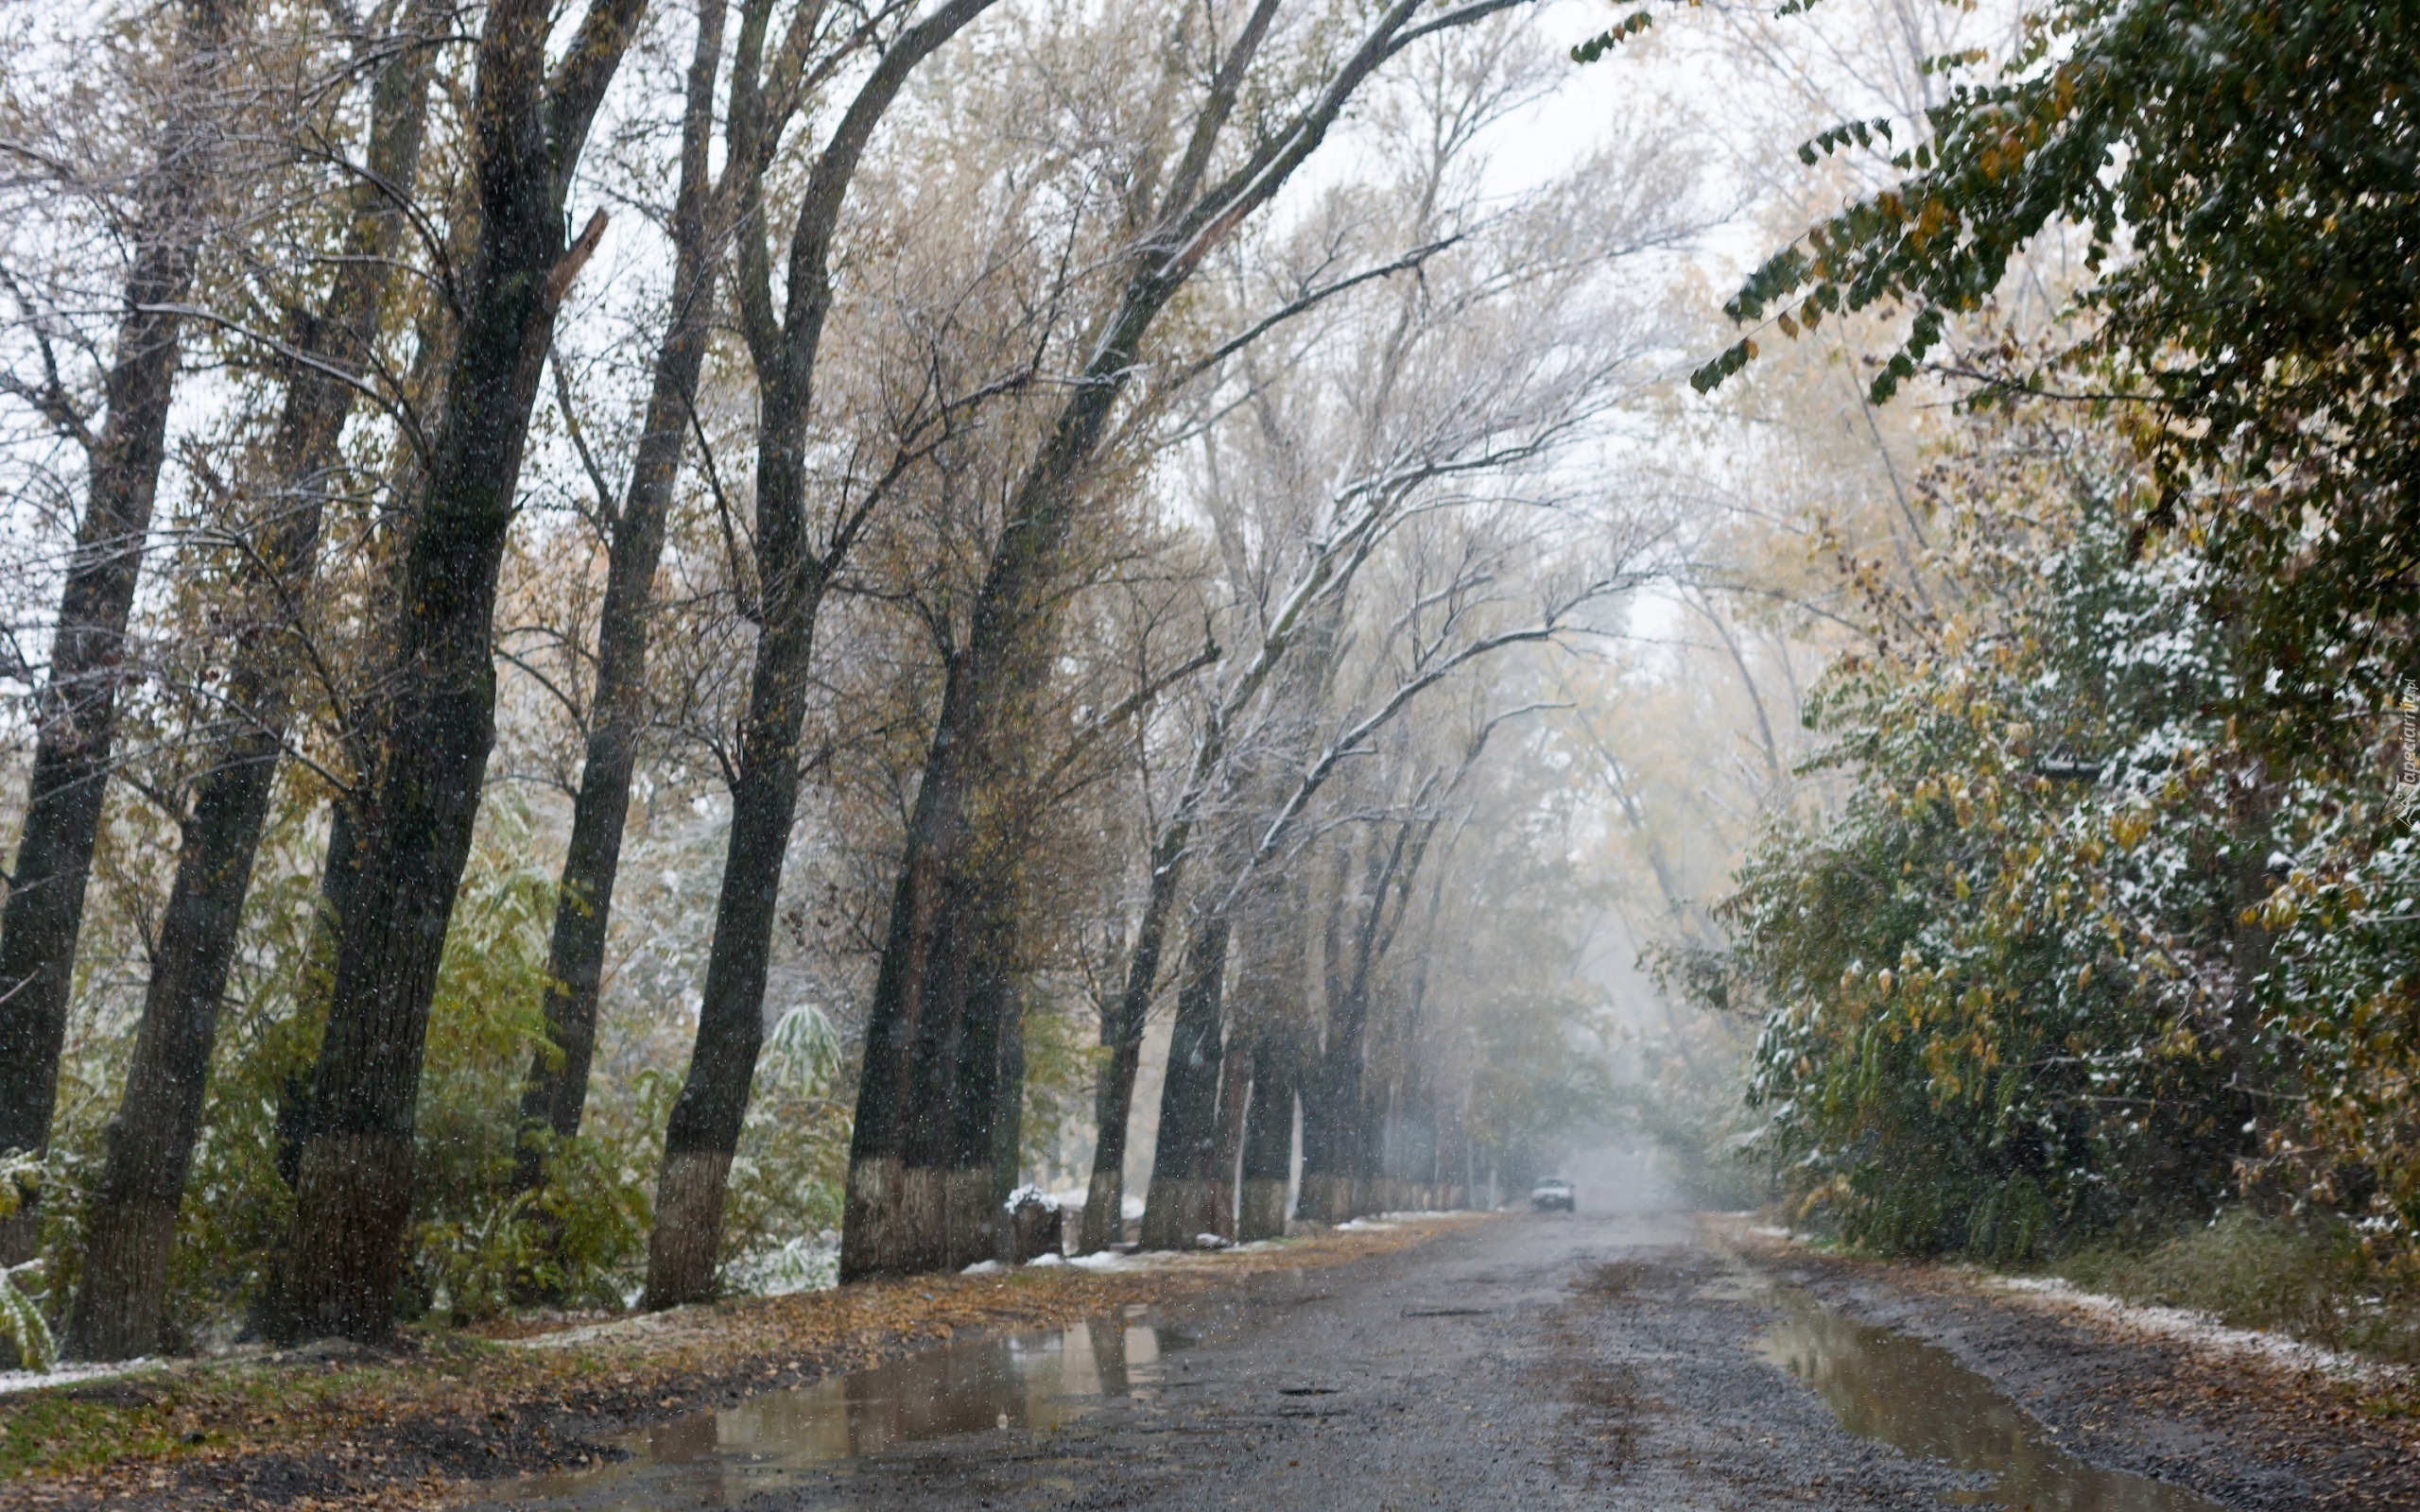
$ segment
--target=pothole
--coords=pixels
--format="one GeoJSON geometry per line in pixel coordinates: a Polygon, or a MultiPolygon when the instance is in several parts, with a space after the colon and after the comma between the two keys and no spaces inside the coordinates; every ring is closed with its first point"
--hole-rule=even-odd
{"type": "Polygon", "coordinates": [[[733,1507],[816,1469],[917,1441],[984,1431],[1055,1428],[1106,1399],[1150,1396],[1159,1383],[1162,1351],[1183,1346],[1182,1337],[1125,1316],[1091,1320],[1055,1332],[971,1339],[937,1347],[876,1367],[750,1398],[735,1406],[693,1413],[621,1441],[631,1458],[596,1469],[524,1477],[487,1487],[481,1504],[559,1512],[580,1509],[733,1507]]]}
{"type": "Polygon", "coordinates": [[[1846,1429],[1907,1452],[1994,1477],[1985,1489],[1956,1493],[1948,1499],[1964,1504],[2029,1508],[2033,1512],[2221,1512],[2219,1503],[2181,1486],[2091,1465],[2068,1453],[2045,1428],[1985,1378],[1961,1365],[1948,1350],[1885,1328],[1858,1323],[1829,1312],[1806,1294],[1785,1291],[1778,1297],[1789,1315],[1759,1342],[1763,1356],[1811,1385],[1846,1429]]]}

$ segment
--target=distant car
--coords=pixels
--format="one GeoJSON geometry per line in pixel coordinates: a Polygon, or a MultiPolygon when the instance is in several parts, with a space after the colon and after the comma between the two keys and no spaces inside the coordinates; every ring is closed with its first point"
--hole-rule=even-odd
{"type": "Polygon", "coordinates": [[[1531,1197],[1533,1210],[1539,1211],[1559,1211],[1568,1212],[1576,1212],[1576,1194],[1571,1182],[1560,1177],[1550,1177],[1540,1180],[1532,1187],[1531,1197]]]}

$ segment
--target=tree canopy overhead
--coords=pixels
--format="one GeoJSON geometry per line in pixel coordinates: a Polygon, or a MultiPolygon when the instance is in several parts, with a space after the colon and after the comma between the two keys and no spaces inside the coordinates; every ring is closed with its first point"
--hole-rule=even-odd
{"type": "MultiPolygon", "coordinates": [[[[2277,690],[2330,702],[2340,681],[2382,670],[2374,654],[2413,609],[2413,348],[2420,317],[2419,131],[2412,97],[2420,23],[2411,7],[2230,0],[2064,0],[2025,15],[2019,49],[1990,77],[1962,78],[1904,142],[1888,121],[1850,121],[1800,146],[1804,163],[1852,149],[1888,153],[1895,182],[1855,198],[1758,266],[1724,309],[1734,321],[1796,338],[1837,312],[1900,312],[1906,320],[1870,382],[1870,399],[1885,403],[1927,363],[1983,399],[2016,388],[2112,405],[2152,467],[2138,523],[2206,536],[2229,580],[2214,603],[2276,665],[2333,664],[2327,676],[2277,690]],[[2083,270],[2067,339],[2020,358],[2014,345],[1939,357],[1956,318],[1980,317],[2030,247],[2058,234],[2082,236],[2083,270]]],[[[1702,393],[1741,371],[1759,351],[1752,332],[1692,374],[1702,393]]],[[[1934,73],[1971,74],[1986,61],[1973,50],[1928,60],[1934,73]]]]}

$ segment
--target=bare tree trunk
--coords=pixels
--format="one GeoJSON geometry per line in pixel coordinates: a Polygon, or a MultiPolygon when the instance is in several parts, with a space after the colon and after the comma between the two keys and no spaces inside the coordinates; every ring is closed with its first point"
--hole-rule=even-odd
{"type": "Polygon", "coordinates": [[[597,107],[634,30],[644,0],[595,0],[550,79],[545,48],[552,9],[534,0],[503,0],[490,9],[478,47],[474,162],[481,198],[477,246],[461,284],[462,315],[430,465],[407,545],[392,668],[386,679],[378,785],[365,816],[359,875],[340,928],[330,1013],[313,1085],[317,1125],[304,1149],[276,1337],[384,1337],[391,1327],[400,1245],[411,1200],[417,1102],[427,1014],[493,738],[493,608],[531,410],[561,301],[604,230],[601,211],[576,243],[565,245],[563,211],[573,170],[597,107]]]}
{"type": "MultiPolygon", "coordinates": [[[[181,357],[179,317],[167,309],[187,297],[198,263],[204,210],[216,173],[218,124],[208,115],[209,77],[218,65],[233,8],[225,0],[189,0],[179,27],[155,155],[137,190],[137,240],[106,387],[102,431],[88,443],[89,490],[63,590],[48,677],[36,712],[38,732],[19,844],[0,918],[0,1150],[46,1150],[89,871],[112,759],[116,691],[125,675],[126,630],[163,463],[169,407],[181,357]]],[[[0,1266],[21,1263],[33,1255],[39,1214],[36,1193],[0,1224],[0,1266]]]]}
{"type": "MultiPolygon", "coordinates": [[[[1005,1238],[1000,1202],[993,1197],[1003,1157],[1001,1139],[1013,1138],[1017,1115],[1008,1113],[1013,1087],[1021,1092],[1022,1041],[1015,1023],[1016,997],[1008,968],[1012,942],[1004,936],[994,941],[984,954],[978,981],[972,987],[958,1050],[958,1064],[949,1100],[953,1112],[944,1200],[947,1252],[944,1263],[953,1270],[997,1254],[1005,1238]],[[1013,1044],[1019,1080],[1013,1084],[1008,1079],[1013,1044]]],[[[1014,1152],[1012,1143],[1006,1153],[1013,1179],[1014,1152]]]]}
{"type": "Polygon", "coordinates": [[[1350,1176],[1357,1163],[1354,1147],[1361,1092],[1362,1024],[1357,1011],[1367,1005],[1352,991],[1342,922],[1350,906],[1351,851],[1339,846],[1322,926],[1322,982],[1325,1023],[1323,1042],[1311,1064],[1304,1091],[1304,1137],[1301,1207],[1305,1217],[1334,1224],[1352,1217],[1350,1176]]]}
{"type": "MultiPolygon", "coordinates": [[[[550,947],[544,1008],[551,1048],[535,1055],[523,1089],[523,1125],[561,1140],[579,1134],[593,1056],[603,959],[640,732],[646,723],[645,688],[652,589],[712,325],[721,229],[712,196],[710,155],[727,7],[722,0],[700,0],[698,35],[687,82],[679,185],[673,218],[675,266],[667,325],[655,355],[651,388],[623,507],[614,522],[605,595],[600,613],[592,721],[562,870],[550,947]]],[[[520,1151],[518,1179],[524,1190],[536,1190],[544,1180],[544,1141],[526,1138],[520,1151]]]]}
{"type": "Polygon", "coordinates": [[[1110,1055],[1102,1069],[1096,1101],[1097,1141],[1078,1253],[1094,1253],[1122,1240],[1125,1165],[1133,1091],[1150,1003],[1155,993],[1169,914],[1174,906],[1190,833],[1190,823],[1170,824],[1154,846],[1146,904],[1137,928],[1124,988],[1105,1028],[1110,1055]]]}
{"type": "Polygon", "coordinates": [[[769,600],[786,577],[790,590],[767,608],[741,743],[732,822],[695,1049],[667,1127],[643,1305],[658,1309],[711,1297],[724,1197],[763,1035],[763,1002],[775,907],[798,786],[798,750],[813,625],[823,579],[796,571],[804,545],[786,563],[779,533],[760,515],[759,557],[792,570],[765,577],[769,600]]]}
{"type": "Polygon", "coordinates": [[[1163,1090],[1155,1158],[1141,1234],[1143,1246],[1155,1249],[1188,1247],[1209,1217],[1210,1191],[1219,1141],[1218,1104],[1222,1056],[1221,1022],[1230,919],[1223,910],[1198,921],[1188,948],[1163,1090]]]}
{"type": "Polygon", "coordinates": [[[1282,1237],[1288,1216],[1287,1202],[1292,1171],[1296,1097],[1304,1044],[1309,1028],[1308,889],[1288,880],[1274,887],[1246,930],[1247,960],[1237,986],[1250,1004],[1237,1017],[1254,1026],[1250,1040],[1251,1089],[1240,1170],[1237,1237],[1246,1241],[1282,1237]]]}
{"type": "Polygon", "coordinates": [[[169,1258],[183,1187],[198,1130],[216,1023],[289,714],[291,668],[284,641],[302,628],[290,621],[315,576],[323,512],[354,389],[336,374],[366,368],[402,215],[386,186],[410,191],[423,140],[433,50],[420,35],[428,14],[414,9],[373,91],[367,180],[354,189],[350,245],[326,303],[305,331],[302,360],[288,365],[285,408],[271,446],[274,516],[248,556],[248,621],[284,631],[239,639],[228,678],[233,714],[210,744],[183,828],[178,868],[162,920],[136,1043],[88,1225],[88,1251],[69,1331],[69,1348],[82,1359],[120,1359],[154,1352],[159,1345],[169,1258]]]}
{"type": "Polygon", "coordinates": [[[1006,1215],[1008,1203],[1020,1185],[1022,1171],[1023,1096],[1025,1081],[1025,1020],[1027,1004],[1018,992],[1003,1013],[992,1141],[990,1208],[994,1230],[994,1256],[1005,1263],[1016,1262],[1014,1235],[1006,1215]]]}
{"type": "Polygon", "coordinates": [[[1297,1074],[1300,1053],[1297,1027],[1269,1024],[1255,1036],[1252,1048],[1253,1078],[1241,1163],[1241,1188],[1238,1204],[1237,1237],[1245,1242],[1284,1236],[1288,1218],[1288,1202],[1294,1151],[1297,1074]]]}
{"type": "Polygon", "coordinates": [[[1205,1187],[1206,1231],[1231,1240],[1236,1237],[1239,1166],[1256,1057],[1253,1052],[1257,1030],[1240,1020],[1230,1029],[1217,1102],[1215,1140],[1205,1187]]]}

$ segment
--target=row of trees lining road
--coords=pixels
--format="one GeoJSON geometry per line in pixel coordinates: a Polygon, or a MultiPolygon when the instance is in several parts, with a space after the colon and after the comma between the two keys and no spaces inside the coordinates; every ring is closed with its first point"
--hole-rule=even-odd
{"type": "Polygon", "coordinates": [[[1601,646],[1676,540],[1654,493],[1605,487],[1609,438],[1679,351],[1659,262],[1696,231],[1688,164],[1641,136],[1507,191],[1500,138],[1569,67],[1518,0],[1068,9],[979,0],[448,8],[404,0],[361,11],[190,0],[164,10],[28,25],[7,37],[9,621],[24,787],[0,943],[0,1150],[11,1151],[0,1260],[87,1359],[123,1358],[225,1334],[383,1336],[400,1317],[542,1302],[666,1305],[807,1278],[836,1228],[840,1279],[958,1266],[1004,1252],[1003,1198],[1027,1172],[1089,1169],[1082,1244],[1116,1242],[1152,1025],[1169,1024],[1143,1241],[1281,1232],[1298,1160],[1305,1216],[1467,1200],[1606,1108],[1596,998],[1565,971],[1596,901],[1571,860],[1593,818],[1561,771],[1570,658],[1601,646]]]}

